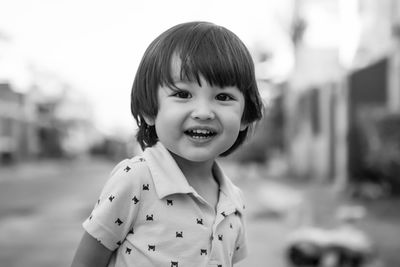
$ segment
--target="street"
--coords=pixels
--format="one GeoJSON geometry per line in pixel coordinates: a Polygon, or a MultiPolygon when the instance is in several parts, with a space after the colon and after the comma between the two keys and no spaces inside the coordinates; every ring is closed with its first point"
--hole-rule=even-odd
{"type": "MultiPolygon", "coordinates": [[[[81,223],[88,216],[107,177],[113,166],[113,162],[98,160],[81,160],[77,161],[57,161],[32,163],[17,167],[8,167],[0,169],[0,234],[0,266],[17,267],[28,266],[32,267],[69,266],[83,231],[81,223]]],[[[255,192],[264,186],[262,180],[248,174],[250,180],[234,178],[235,182],[242,188],[246,197],[248,210],[247,222],[249,246],[249,256],[236,266],[266,266],[283,267],[282,248],[283,241],[288,227],[279,217],[261,213],[262,206],[255,192]]],[[[227,173],[237,173],[231,166],[227,166],[227,173]]]]}
{"type": "Polygon", "coordinates": [[[69,266],[76,247],[82,232],[80,224],[89,212],[110,169],[111,165],[106,162],[93,162],[46,162],[30,165],[21,170],[2,170],[0,178],[0,228],[0,265],[10,267],[33,266],[69,266]]]}

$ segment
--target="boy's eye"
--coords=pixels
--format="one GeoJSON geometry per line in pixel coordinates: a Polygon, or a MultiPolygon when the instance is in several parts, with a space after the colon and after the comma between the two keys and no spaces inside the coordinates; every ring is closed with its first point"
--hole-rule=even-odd
{"type": "Polygon", "coordinates": [[[191,94],[189,92],[185,91],[177,91],[173,93],[172,96],[179,98],[186,99],[191,97],[191,94]]]}
{"type": "Polygon", "coordinates": [[[222,101],[227,101],[234,100],[234,99],[231,95],[223,93],[219,94],[216,97],[217,100],[222,101]]]}

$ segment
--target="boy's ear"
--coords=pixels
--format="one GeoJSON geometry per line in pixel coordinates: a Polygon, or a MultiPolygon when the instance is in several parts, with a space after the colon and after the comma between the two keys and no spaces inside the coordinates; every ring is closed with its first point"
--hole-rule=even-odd
{"type": "Polygon", "coordinates": [[[150,126],[154,126],[155,124],[155,119],[149,116],[145,115],[143,117],[144,121],[145,119],[146,124],[150,126]]]}
{"type": "Polygon", "coordinates": [[[241,122],[240,127],[240,131],[242,131],[246,129],[249,125],[250,124],[246,122],[245,124],[245,122],[241,122]]]}

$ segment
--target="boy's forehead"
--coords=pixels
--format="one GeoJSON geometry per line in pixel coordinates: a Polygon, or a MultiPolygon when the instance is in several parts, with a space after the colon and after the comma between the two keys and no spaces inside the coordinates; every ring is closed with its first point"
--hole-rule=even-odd
{"type": "Polygon", "coordinates": [[[181,66],[182,62],[180,58],[175,54],[171,59],[171,70],[170,68],[171,73],[171,77],[173,81],[177,81],[181,80],[181,66]]]}

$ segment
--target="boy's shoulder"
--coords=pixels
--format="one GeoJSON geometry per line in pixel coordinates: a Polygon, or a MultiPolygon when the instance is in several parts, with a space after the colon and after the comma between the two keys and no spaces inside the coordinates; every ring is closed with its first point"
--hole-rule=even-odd
{"type": "Polygon", "coordinates": [[[151,176],[148,166],[145,160],[142,156],[136,156],[129,159],[125,159],[116,164],[116,165],[113,169],[110,174],[111,177],[116,177],[114,176],[120,177],[124,177],[133,178],[128,180],[137,181],[147,181],[151,176]]]}

